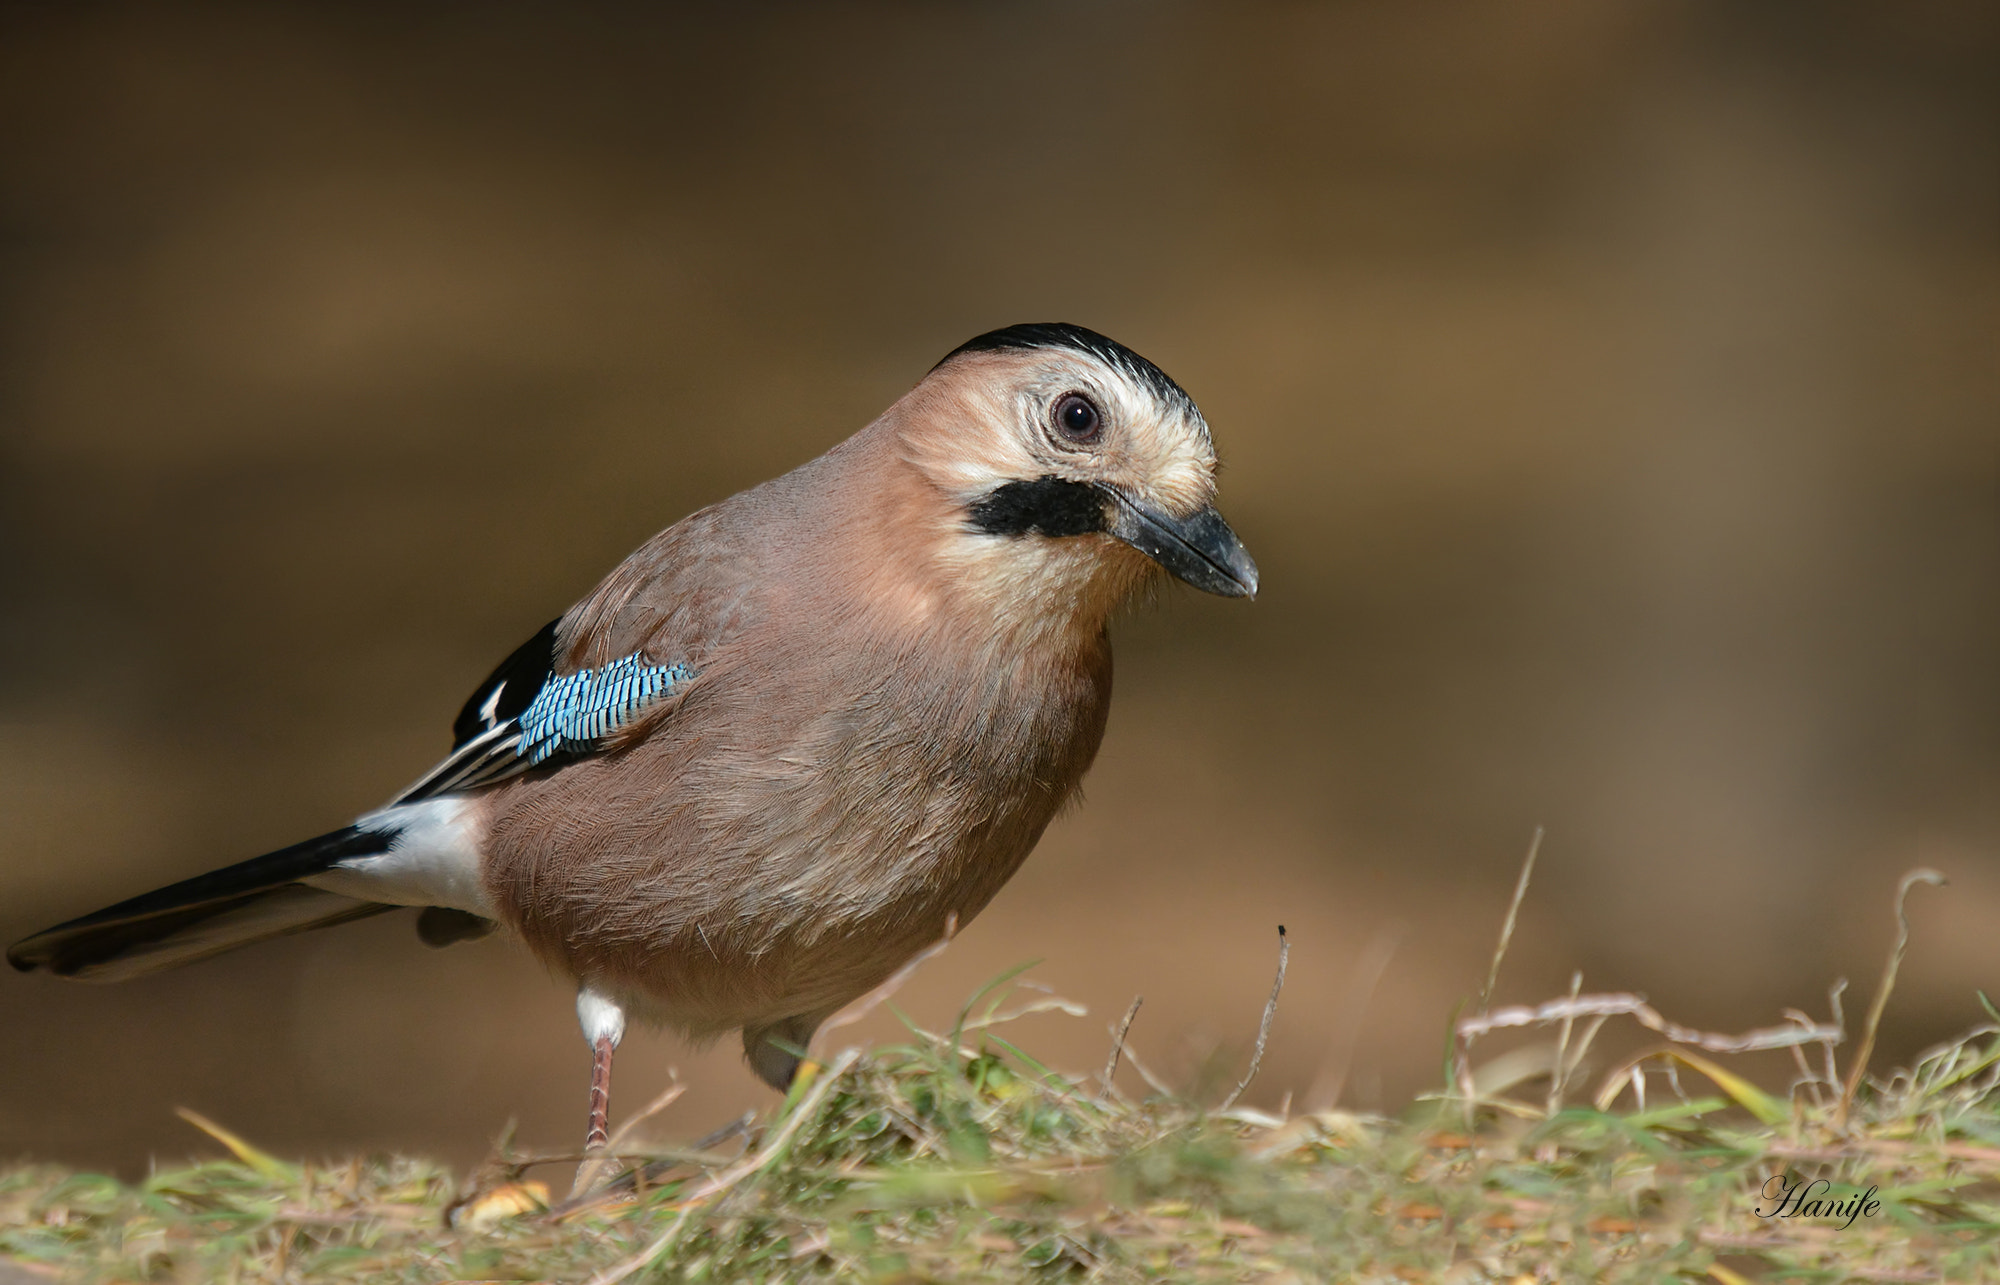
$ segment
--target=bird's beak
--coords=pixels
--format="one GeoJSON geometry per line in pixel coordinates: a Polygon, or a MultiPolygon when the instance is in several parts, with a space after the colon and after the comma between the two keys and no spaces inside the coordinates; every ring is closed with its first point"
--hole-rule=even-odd
{"type": "Polygon", "coordinates": [[[1114,486],[1099,484],[1099,489],[1110,498],[1107,532],[1149,557],[1179,579],[1203,591],[1229,597],[1254,597],[1258,586],[1258,570],[1237,536],[1213,506],[1207,506],[1187,518],[1175,518],[1138,502],[1114,486]]]}

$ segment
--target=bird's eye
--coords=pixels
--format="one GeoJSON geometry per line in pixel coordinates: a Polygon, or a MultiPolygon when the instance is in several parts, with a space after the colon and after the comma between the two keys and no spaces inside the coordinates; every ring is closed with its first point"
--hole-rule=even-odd
{"type": "Polygon", "coordinates": [[[1096,443],[1102,435],[1102,416],[1091,400],[1080,393],[1068,393],[1057,400],[1052,409],[1051,418],[1054,429],[1061,438],[1073,444],[1088,445],[1096,443]]]}

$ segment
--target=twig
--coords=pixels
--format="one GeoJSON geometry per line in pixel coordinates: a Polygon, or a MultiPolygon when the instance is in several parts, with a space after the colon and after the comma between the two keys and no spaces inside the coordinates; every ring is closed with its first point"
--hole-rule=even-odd
{"type": "Polygon", "coordinates": [[[1493,1030],[1551,1023],[1580,1017],[1603,1016],[1628,1016],[1672,1042],[1695,1046],[1712,1052],[1737,1053],[1784,1048],[1811,1042],[1838,1043],[1845,1035],[1837,1025],[1792,1025],[1759,1029],[1733,1036],[1703,1032],[1668,1021],[1646,1002],[1643,996],[1631,993],[1607,993],[1553,1001],[1537,1006],[1512,1006],[1460,1019],[1456,1028],[1461,1039],[1468,1041],[1493,1030]]]}
{"type": "Polygon", "coordinates": [[[835,1083],[861,1057],[858,1049],[844,1051],[807,1092],[776,1135],[756,1154],[730,1167],[684,1199],[679,1215],[660,1236],[637,1255],[592,1277],[586,1285],[612,1285],[651,1265],[674,1245],[696,1211],[706,1202],[777,1161],[803,1124],[813,1117],[835,1083]]]}
{"type": "Polygon", "coordinates": [[[1102,1102],[1113,1090],[1113,1082],[1130,1028],[1143,1002],[1143,994],[1136,995],[1121,1020],[1114,1029],[1114,1038],[1105,1067],[1100,1077],[1101,1085],[1097,1098],[1102,1102]]]}
{"type": "Polygon", "coordinates": [[[1486,981],[1479,998],[1479,1010],[1484,1013],[1489,1005],[1496,986],[1499,972],[1516,926],[1518,913],[1526,895],[1545,830],[1539,824],[1534,830],[1500,934],[1490,965],[1486,981]]]}
{"type": "Polygon", "coordinates": [[[1280,943],[1279,959],[1272,989],[1262,1016],[1251,1060],[1243,1078],[1217,1109],[1219,1113],[1230,1110],[1258,1073],[1284,980],[1289,951],[1289,943],[1284,926],[1278,925],[1280,943]]]}
{"type": "Polygon", "coordinates": [[[1942,874],[1927,868],[1919,868],[1906,874],[1899,885],[1895,905],[1899,928],[1897,938],[1865,1020],[1861,1040],[1856,1050],[1833,1120],[1834,1129],[1845,1129],[1852,1104],[1871,1057],[1879,1026],[1906,950],[1910,933],[1905,904],[1908,892],[1919,883],[1935,886],[1945,885],[1946,881],[1942,874]]]}

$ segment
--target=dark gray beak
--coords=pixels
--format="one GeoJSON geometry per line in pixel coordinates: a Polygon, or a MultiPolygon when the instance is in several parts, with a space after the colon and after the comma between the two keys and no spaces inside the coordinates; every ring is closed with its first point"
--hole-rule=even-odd
{"type": "Polygon", "coordinates": [[[1114,487],[1099,484],[1098,489],[1112,500],[1106,531],[1146,555],[1179,579],[1203,591],[1228,597],[1254,597],[1258,586],[1258,570],[1237,536],[1213,506],[1206,507],[1183,520],[1141,505],[1114,487]]]}

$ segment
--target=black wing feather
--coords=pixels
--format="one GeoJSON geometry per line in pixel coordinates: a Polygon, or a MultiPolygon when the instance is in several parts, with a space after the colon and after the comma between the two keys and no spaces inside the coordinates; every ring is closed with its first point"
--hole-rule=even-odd
{"type": "Polygon", "coordinates": [[[454,722],[453,752],[478,737],[516,719],[529,705],[555,671],[556,632],[561,618],[549,622],[529,640],[513,651],[471,695],[454,722]]]}
{"type": "Polygon", "coordinates": [[[605,737],[694,673],[687,664],[647,665],[639,654],[618,659],[599,669],[556,675],[556,633],[559,620],[551,622],[503,661],[469,698],[454,724],[454,747],[449,755],[393,801],[403,804],[486,787],[530,770],[555,768],[598,751],[605,737]]]}

